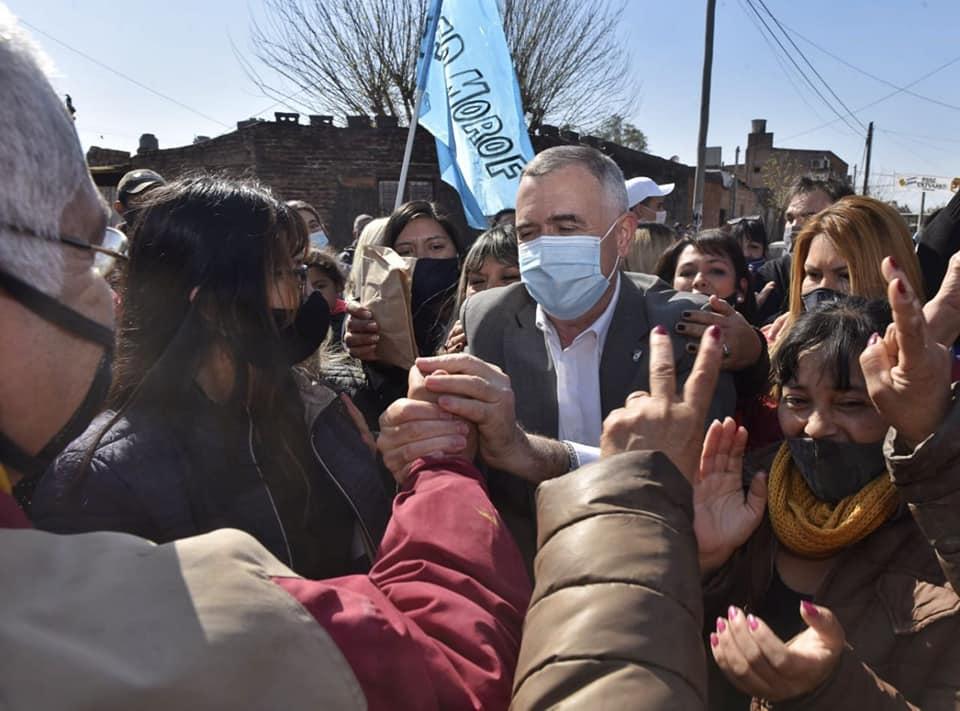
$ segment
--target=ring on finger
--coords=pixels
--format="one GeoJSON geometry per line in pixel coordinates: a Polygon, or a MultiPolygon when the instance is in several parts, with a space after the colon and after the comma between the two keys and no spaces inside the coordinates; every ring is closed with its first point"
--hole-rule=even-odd
{"type": "Polygon", "coordinates": [[[726,343],[723,343],[721,348],[722,352],[722,357],[725,359],[730,357],[731,353],[731,351],[729,347],[726,343]]]}

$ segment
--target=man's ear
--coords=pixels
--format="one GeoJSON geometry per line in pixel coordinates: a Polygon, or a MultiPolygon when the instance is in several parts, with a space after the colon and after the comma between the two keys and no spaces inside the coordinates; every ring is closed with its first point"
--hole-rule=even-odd
{"type": "Polygon", "coordinates": [[[621,258],[625,258],[629,254],[630,248],[634,238],[637,226],[637,219],[633,212],[627,212],[621,219],[620,225],[618,227],[616,236],[618,253],[621,258]]]}

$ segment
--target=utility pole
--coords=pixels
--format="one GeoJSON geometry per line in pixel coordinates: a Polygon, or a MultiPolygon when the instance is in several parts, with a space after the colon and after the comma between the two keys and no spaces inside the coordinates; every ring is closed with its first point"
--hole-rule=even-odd
{"type": "Polygon", "coordinates": [[[733,184],[731,198],[731,219],[736,219],[736,214],[737,190],[738,185],[737,168],[739,162],[740,146],[737,146],[735,152],[735,159],[733,175],[733,184]]]}
{"type": "Polygon", "coordinates": [[[926,192],[921,190],[921,200],[919,213],[918,218],[916,233],[920,233],[922,229],[923,225],[923,219],[925,208],[925,198],[926,192]]]}
{"type": "Polygon", "coordinates": [[[716,0],[707,0],[705,42],[701,97],[700,119],[697,154],[697,162],[693,203],[693,214],[695,230],[699,231],[702,224],[705,175],[706,145],[708,129],[712,71],[715,17],[716,0]]]}
{"type": "Polygon", "coordinates": [[[857,183],[857,173],[858,167],[856,163],[853,168],[853,175],[852,184],[854,191],[855,191],[857,183]]]}
{"type": "Polygon", "coordinates": [[[864,171],[863,190],[863,196],[869,196],[869,187],[868,183],[869,179],[871,160],[873,133],[874,125],[872,121],[869,123],[866,141],[866,155],[864,171]]]}

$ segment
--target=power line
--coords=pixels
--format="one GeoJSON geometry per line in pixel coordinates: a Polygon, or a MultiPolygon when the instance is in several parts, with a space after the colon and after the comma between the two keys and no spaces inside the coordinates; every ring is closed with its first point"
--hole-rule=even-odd
{"type": "Polygon", "coordinates": [[[814,83],[809,78],[770,27],[766,21],[753,4],[751,0],[745,0],[748,6],[757,16],[784,53],[800,74],[801,76],[833,113],[851,129],[856,135],[860,135],[857,129],[847,120],[845,116],[835,109],[832,103],[828,100],[814,83]]]}
{"type": "MultiPolygon", "coordinates": [[[[907,89],[921,82],[960,61],[960,56],[950,61],[939,66],[923,75],[917,79],[907,84],[905,88],[900,88],[873,101],[857,109],[854,113],[860,113],[890,99],[898,95],[907,89]]],[[[800,132],[782,140],[786,142],[794,139],[822,129],[837,122],[835,119],[810,129],[800,132]]]]}
{"type": "Polygon", "coordinates": [[[230,125],[223,122],[189,106],[180,101],[158,91],[145,84],[98,60],[86,53],[53,36],[32,24],[21,18],[21,23],[41,35],[121,78],[153,94],[209,121],[230,129],[230,125]]]}
{"type": "Polygon", "coordinates": [[[768,8],[764,0],[757,0],[764,10],[778,27],[800,56],[830,93],[847,112],[852,117],[859,123],[862,129],[866,129],[865,125],[848,107],[830,85],[813,65],[795,42],[790,34],[785,31],[784,27],[768,8]]]}
{"type": "Polygon", "coordinates": [[[786,64],[765,32],[762,27],[752,15],[751,16],[742,0],[738,0],[741,9],[755,27],[761,36],[797,95],[810,110],[816,115],[818,119],[823,120],[823,118],[801,90],[786,64]]]}
{"type": "MultiPolygon", "coordinates": [[[[909,89],[913,84],[904,87],[875,75],[868,71],[849,62],[841,57],[823,47],[791,28],[787,27],[790,32],[823,53],[851,69],[880,83],[898,90],[897,93],[905,93],[918,99],[943,107],[960,111],[960,106],[952,104],[914,92],[909,89]]],[[[942,66],[944,68],[960,61],[960,55],[942,66]]]]}

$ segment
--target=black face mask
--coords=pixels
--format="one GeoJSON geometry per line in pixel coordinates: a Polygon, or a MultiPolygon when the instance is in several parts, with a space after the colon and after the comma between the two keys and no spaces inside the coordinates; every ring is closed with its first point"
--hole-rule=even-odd
{"type": "Polygon", "coordinates": [[[801,298],[805,311],[814,311],[824,305],[837,302],[847,297],[847,295],[829,288],[821,287],[802,296],[801,298]]]}
{"type": "Polygon", "coordinates": [[[432,355],[440,343],[444,324],[440,323],[440,312],[447,301],[453,294],[458,282],[460,274],[459,257],[444,259],[418,259],[414,268],[411,289],[411,307],[416,341],[421,354],[432,355]]]}
{"type": "Polygon", "coordinates": [[[867,444],[840,442],[825,439],[791,438],[787,442],[794,462],[808,486],[817,499],[833,504],[860,491],[870,482],[887,469],[883,453],[883,441],[867,444]]]}
{"type": "Polygon", "coordinates": [[[317,350],[325,339],[330,327],[330,309],[325,297],[319,292],[314,291],[297,309],[293,322],[288,324],[289,312],[277,309],[272,310],[280,332],[282,347],[286,364],[293,365],[302,362],[317,350]]]}
{"type": "Polygon", "coordinates": [[[0,462],[24,475],[14,488],[14,494],[21,506],[27,511],[36,484],[56,456],[72,441],[82,434],[96,414],[100,413],[111,383],[114,340],[113,330],[87,317],[24,281],[0,269],[0,287],[23,306],[41,318],[84,340],[103,346],[104,353],[84,400],[66,423],[44,446],[37,455],[31,455],[0,431],[0,462]]]}

